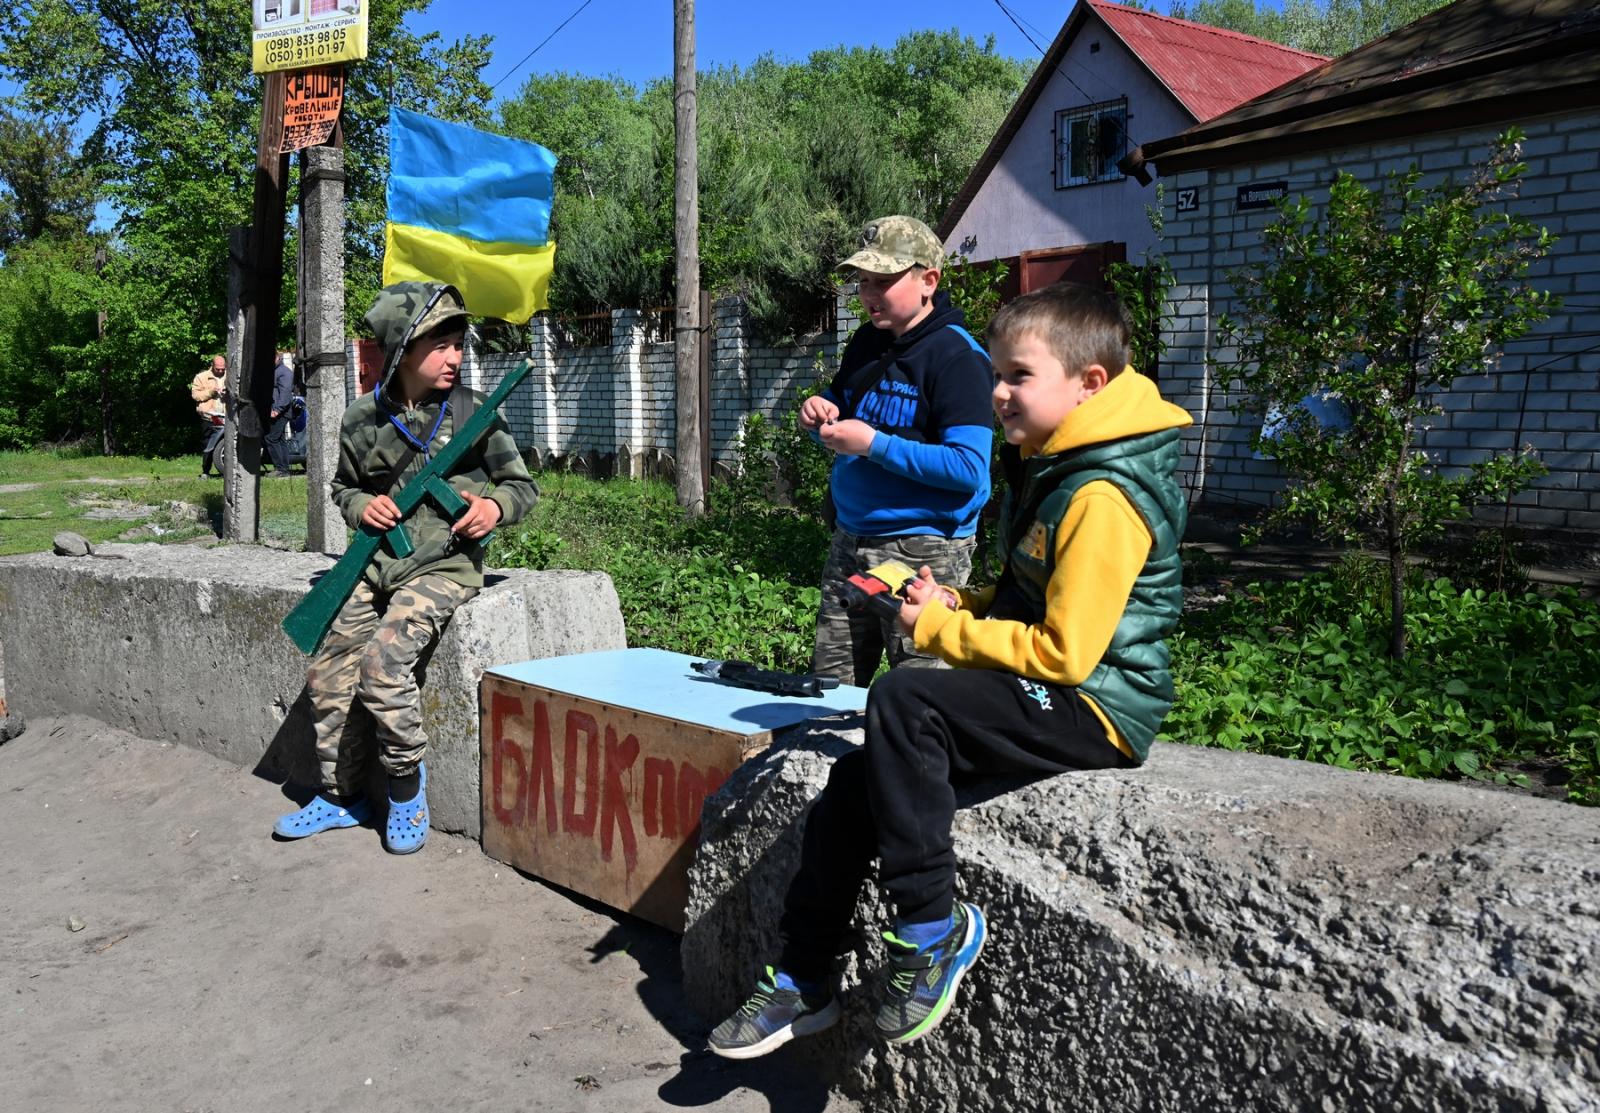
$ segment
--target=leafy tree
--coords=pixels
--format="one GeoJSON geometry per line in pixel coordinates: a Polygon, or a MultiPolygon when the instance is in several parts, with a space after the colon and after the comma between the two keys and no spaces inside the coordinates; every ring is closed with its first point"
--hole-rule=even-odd
{"type": "Polygon", "coordinates": [[[1443,6],[1452,0],[1284,0],[1280,9],[1254,0],[1173,0],[1170,15],[1243,33],[1330,57],[1341,55],[1443,6]]]}
{"type": "Polygon", "coordinates": [[[1416,166],[1372,190],[1341,172],[1320,215],[1305,197],[1281,204],[1281,217],[1264,231],[1266,257],[1233,274],[1239,311],[1218,323],[1225,341],[1237,345],[1238,363],[1215,363],[1219,378],[1243,393],[1239,409],[1270,421],[1254,438],[1256,448],[1276,457],[1288,478],[1287,491],[1264,525],[1309,520],[1325,537],[1376,540],[1387,554],[1390,572],[1391,656],[1405,655],[1404,591],[1406,555],[1418,540],[1437,534],[1448,519],[1462,517],[1475,501],[1502,496],[1527,484],[1541,469],[1528,455],[1496,455],[1458,473],[1446,473],[1414,446],[1418,430],[1442,411],[1435,398],[1460,375],[1494,368],[1502,346],[1548,316],[1557,302],[1524,281],[1531,262],[1545,254],[1553,240],[1547,231],[1494,205],[1514,195],[1525,164],[1519,162],[1521,133],[1513,129],[1500,138],[1486,162],[1466,180],[1426,185],[1416,166]],[[1313,399],[1341,404],[1348,422],[1322,422],[1313,399]]]}
{"type": "Polygon", "coordinates": [[[14,247],[47,236],[60,237],[85,234],[93,218],[95,194],[93,177],[73,153],[70,129],[62,121],[21,115],[0,104],[0,214],[0,255],[14,247]]]}
{"type": "MultiPolygon", "coordinates": [[[[118,217],[100,287],[107,315],[107,336],[95,345],[94,362],[112,367],[125,448],[148,453],[192,448],[192,404],[184,387],[204,356],[221,349],[224,340],[228,229],[250,220],[262,82],[250,72],[251,3],[243,0],[24,0],[0,8],[0,73],[21,84],[18,99],[28,110],[86,124],[83,158],[93,166],[118,217]]],[[[369,60],[348,67],[344,117],[347,179],[347,305],[353,316],[366,308],[379,283],[387,165],[386,113],[391,102],[448,118],[482,121],[488,91],[478,76],[489,57],[486,37],[440,47],[437,36],[417,36],[403,28],[405,14],[426,9],[430,0],[374,0],[369,7],[369,60]]],[[[287,266],[280,335],[293,330],[293,265],[287,266]]]]}
{"type": "Polygon", "coordinates": [[[516,98],[502,106],[500,125],[507,133],[541,143],[558,155],[551,236],[557,241],[560,263],[552,275],[551,302],[557,308],[572,310],[596,305],[637,307],[661,304],[670,299],[672,222],[670,103],[654,88],[646,102],[636,87],[618,78],[596,78],[560,73],[531,77],[516,98]]]}
{"type": "Polygon", "coordinates": [[[99,399],[96,311],[100,306],[101,286],[94,271],[94,242],[88,237],[43,237],[11,249],[0,269],[0,449],[26,449],[48,439],[74,439],[94,431],[99,422],[98,406],[84,405],[84,398],[99,399]]]}
{"type": "MultiPolygon", "coordinates": [[[[744,293],[763,332],[777,336],[813,328],[823,303],[832,296],[838,253],[865,220],[894,211],[936,220],[960,185],[1027,78],[1027,68],[956,32],[918,32],[887,49],[826,49],[796,64],[765,56],[749,66],[719,68],[700,75],[701,256],[705,285],[715,291],[744,293]]],[[[670,83],[658,80],[639,90],[625,82],[558,74],[531,78],[500,114],[504,131],[543,143],[560,157],[552,224],[563,257],[552,287],[552,307],[562,309],[659,303],[672,297],[672,147],[670,83]]]]}

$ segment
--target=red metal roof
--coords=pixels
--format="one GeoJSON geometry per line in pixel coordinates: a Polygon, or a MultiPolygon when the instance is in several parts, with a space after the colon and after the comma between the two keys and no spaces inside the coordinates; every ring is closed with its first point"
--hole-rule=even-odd
{"type": "Polygon", "coordinates": [[[1254,37],[1099,0],[1085,0],[1092,9],[1171,92],[1200,122],[1209,120],[1326,62],[1327,58],[1254,37]]]}

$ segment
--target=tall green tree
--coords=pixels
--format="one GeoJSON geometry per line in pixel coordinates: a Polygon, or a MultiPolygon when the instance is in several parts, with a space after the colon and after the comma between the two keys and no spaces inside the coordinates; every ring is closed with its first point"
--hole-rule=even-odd
{"type": "Polygon", "coordinates": [[[1307,521],[1327,538],[1378,543],[1390,561],[1391,656],[1405,656],[1405,567],[1408,552],[1483,499],[1504,497],[1542,471],[1531,457],[1515,453],[1490,456],[1465,470],[1443,471],[1416,443],[1419,433],[1441,409],[1436,398],[1460,375],[1494,370],[1503,346],[1549,316],[1557,301],[1525,280],[1531,262],[1547,253],[1553,239],[1546,230],[1507,210],[1525,164],[1519,161],[1521,134],[1512,129],[1467,180],[1426,184],[1416,166],[1371,190],[1341,171],[1321,213],[1304,197],[1283,204],[1279,218],[1264,231],[1265,256],[1232,275],[1239,309],[1219,321],[1225,342],[1236,346],[1237,360],[1213,364],[1220,380],[1242,393],[1241,410],[1269,422],[1254,438],[1255,448],[1278,459],[1289,483],[1266,526],[1307,521]],[[1327,421],[1309,399],[1341,405],[1349,420],[1327,421]]]}
{"type": "Polygon", "coordinates": [[[560,260],[552,276],[551,304],[568,309],[593,306],[655,306],[670,300],[672,246],[670,163],[671,131],[670,103],[661,88],[652,88],[646,100],[637,87],[623,80],[557,73],[529,78],[517,98],[502,105],[500,126],[507,133],[539,142],[558,155],[551,229],[560,260]]]}
{"type": "Polygon", "coordinates": [[[25,449],[48,440],[76,439],[100,432],[97,312],[102,303],[102,286],[96,274],[93,236],[43,236],[11,248],[0,271],[0,449],[25,449]]]}
{"type": "Polygon", "coordinates": [[[1280,7],[1254,0],[1174,0],[1169,11],[1172,16],[1244,33],[1314,53],[1336,57],[1407,24],[1453,0],[1285,0],[1280,7]]]}
{"type": "MultiPolygon", "coordinates": [[[[781,335],[815,326],[822,303],[832,297],[835,263],[856,229],[871,217],[899,211],[936,222],[976,161],[1029,75],[1029,67],[997,54],[992,40],[981,43],[953,32],[915,32],[888,48],[838,48],[814,53],[802,63],[764,57],[749,66],[716,68],[699,76],[701,248],[704,282],[715,293],[742,292],[764,332],[781,335]]],[[[549,146],[559,157],[553,228],[562,253],[551,295],[553,307],[658,304],[671,299],[672,144],[670,84],[663,80],[639,89],[625,82],[556,75],[531,78],[501,112],[502,129],[549,146]]]]}
{"type": "MultiPolygon", "coordinates": [[[[116,409],[123,416],[126,447],[144,452],[188,448],[193,421],[185,384],[205,354],[221,349],[224,337],[228,229],[250,220],[262,82],[250,70],[251,3],[241,0],[23,0],[0,9],[0,72],[21,86],[18,98],[31,112],[50,112],[87,130],[84,151],[116,212],[116,225],[101,283],[109,322],[96,356],[116,370],[116,409]]],[[[387,164],[386,114],[390,102],[448,118],[482,121],[488,94],[479,74],[489,58],[487,38],[464,39],[445,48],[435,35],[417,36],[404,27],[405,14],[426,9],[430,0],[372,0],[369,19],[370,58],[348,68],[345,115],[349,226],[347,305],[354,313],[365,308],[378,284],[387,164]]],[[[293,326],[293,266],[288,267],[283,334],[293,326]]]]}
{"type": "Polygon", "coordinates": [[[68,237],[85,235],[93,218],[96,188],[92,173],[74,153],[70,128],[63,121],[21,114],[0,104],[0,256],[21,244],[45,237],[68,237]]]}

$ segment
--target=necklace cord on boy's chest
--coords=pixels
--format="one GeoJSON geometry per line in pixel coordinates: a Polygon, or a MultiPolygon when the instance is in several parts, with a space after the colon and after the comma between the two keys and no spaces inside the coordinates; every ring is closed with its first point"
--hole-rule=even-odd
{"type": "Polygon", "coordinates": [[[422,453],[425,464],[431,459],[431,445],[436,437],[449,410],[449,403],[446,399],[441,404],[439,412],[426,440],[419,439],[400,418],[398,414],[390,412],[388,416],[390,423],[397,429],[408,444],[415,450],[422,453]]]}

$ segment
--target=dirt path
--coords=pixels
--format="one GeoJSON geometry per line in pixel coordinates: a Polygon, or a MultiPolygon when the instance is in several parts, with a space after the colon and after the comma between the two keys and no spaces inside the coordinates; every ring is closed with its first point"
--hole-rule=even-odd
{"type": "Polygon", "coordinates": [[[193,749],[142,740],[85,719],[36,720],[0,753],[0,928],[6,936],[0,971],[0,1108],[13,1113],[338,1110],[638,1111],[687,1108],[784,1113],[853,1110],[780,1054],[753,1064],[731,1064],[702,1052],[705,1025],[682,1005],[676,936],[585,903],[487,859],[471,841],[437,835],[413,858],[388,856],[372,828],[331,832],[298,843],[278,843],[268,836],[273,817],[290,806],[280,787],[193,749]]]}
{"type": "Polygon", "coordinates": [[[55,486],[74,484],[107,486],[140,485],[151,482],[150,477],[130,477],[122,479],[95,477],[73,479],[25,482],[5,484],[0,484],[0,494],[18,493],[37,489],[46,485],[55,486]]]}

